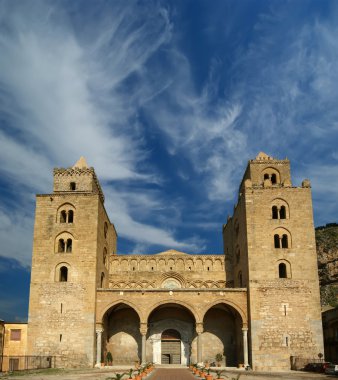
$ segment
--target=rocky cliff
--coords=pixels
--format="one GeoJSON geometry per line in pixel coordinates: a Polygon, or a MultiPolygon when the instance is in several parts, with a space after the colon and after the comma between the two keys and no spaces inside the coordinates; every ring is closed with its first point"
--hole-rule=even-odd
{"type": "Polygon", "coordinates": [[[333,306],[338,306],[338,223],[330,223],[325,226],[317,227],[316,230],[316,239],[318,262],[318,266],[321,290],[321,298],[322,306],[330,305],[333,306]]]}

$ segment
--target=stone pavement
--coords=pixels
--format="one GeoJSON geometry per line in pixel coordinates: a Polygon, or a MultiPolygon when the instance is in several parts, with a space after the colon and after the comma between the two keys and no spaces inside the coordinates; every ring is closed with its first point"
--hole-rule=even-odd
{"type": "Polygon", "coordinates": [[[155,370],[153,374],[146,380],[196,380],[197,378],[187,369],[176,369],[178,368],[172,369],[161,368],[156,370],[155,370]]]}
{"type": "MultiPolygon", "coordinates": [[[[12,375],[0,373],[0,380],[105,380],[109,377],[112,377],[116,372],[120,373],[127,372],[127,368],[115,368],[108,369],[100,369],[52,370],[48,371],[44,370],[40,372],[30,373],[26,372],[12,375]]],[[[337,379],[337,377],[320,374],[293,371],[283,372],[262,372],[231,370],[221,376],[226,380],[236,379],[239,374],[238,380],[330,380],[337,379]]],[[[185,367],[177,368],[162,368],[155,369],[145,380],[202,380],[194,375],[185,367]]],[[[127,380],[127,375],[124,379],[127,380]]]]}

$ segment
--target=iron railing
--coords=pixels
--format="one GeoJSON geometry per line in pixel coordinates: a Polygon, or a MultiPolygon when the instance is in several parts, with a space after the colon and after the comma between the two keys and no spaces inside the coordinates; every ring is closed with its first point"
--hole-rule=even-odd
{"type": "Polygon", "coordinates": [[[9,372],[23,370],[42,369],[55,368],[55,356],[22,356],[0,356],[0,371],[4,372],[11,371],[9,372]]]}

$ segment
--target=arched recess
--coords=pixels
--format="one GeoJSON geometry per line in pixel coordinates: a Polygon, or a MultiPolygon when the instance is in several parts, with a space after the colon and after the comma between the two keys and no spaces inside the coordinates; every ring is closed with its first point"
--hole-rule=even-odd
{"type": "Polygon", "coordinates": [[[59,206],[57,210],[56,217],[56,222],[59,223],[74,223],[75,213],[76,209],[74,205],[70,203],[67,202],[59,206]]]}
{"type": "Polygon", "coordinates": [[[215,357],[217,353],[222,353],[224,356],[224,361],[223,365],[230,367],[238,366],[238,364],[244,362],[243,347],[243,338],[242,327],[246,324],[238,310],[224,302],[216,302],[212,305],[209,305],[203,316],[203,332],[201,337],[203,354],[203,360],[215,361],[215,357]]]}
{"type": "Polygon", "coordinates": [[[194,311],[191,310],[191,306],[186,307],[185,303],[176,301],[171,299],[167,301],[159,303],[153,307],[147,318],[148,331],[147,332],[146,350],[147,356],[146,361],[153,362],[157,364],[171,364],[177,364],[188,365],[190,361],[192,348],[191,344],[196,336],[196,319],[194,311]],[[163,344],[163,333],[169,330],[175,330],[176,334],[180,337],[179,344],[177,341],[172,345],[163,344]]]}
{"type": "Polygon", "coordinates": [[[126,365],[141,360],[142,340],[140,330],[140,316],[138,312],[134,307],[130,306],[129,302],[119,301],[107,309],[103,315],[102,320],[102,324],[103,328],[102,337],[101,361],[103,361],[108,351],[112,354],[114,365],[126,365]]]}
{"type": "Polygon", "coordinates": [[[54,275],[54,281],[57,282],[71,282],[72,273],[71,272],[71,267],[69,263],[67,262],[60,262],[55,266],[54,275]],[[65,275],[66,277],[66,278],[64,277],[65,275]]]}
{"type": "Polygon", "coordinates": [[[185,288],[186,286],[186,282],[185,278],[181,275],[175,272],[171,271],[171,272],[164,273],[159,279],[157,284],[159,288],[170,288],[170,281],[168,280],[172,279],[173,281],[173,288],[185,288]],[[178,286],[175,286],[175,282],[176,282],[178,286]]]}
{"type": "Polygon", "coordinates": [[[271,204],[271,218],[274,219],[279,219],[281,220],[290,218],[290,208],[288,202],[283,199],[279,198],[276,198],[271,201],[270,206],[271,204]]]}
{"type": "Polygon", "coordinates": [[[292,278],[292,271],[291,264],[288,260],[284,260],[283,258],[283,260],[279,260],[277,261],[276,270],[276,278],[292,278]]]}
{"type": "Polygon", "coordinates": [[[292,246],[292,237],[290,231],[284,228],[280,227],[279,227],[275,229],[274,228],[272,235],[273,247],[276,248],[291,248],[292,246]]]}
{"type": "Polygon", "coordinates": [[[270,180],[272,185],[280,184],[281,182],[280,174],[278,170],[277,169],[272,167],[268,167],[268,168],[263,169],[261,173],[262,182],[264,182],[266,180],[270,180]]]}
{"type": "Polygon", "coordinates": [[[57,253],[70,253],[74,252],[74,244],[75,240],[73,234],[65,231],[57,235],[55,239],[54,246],[54,252],[57,253]]]}

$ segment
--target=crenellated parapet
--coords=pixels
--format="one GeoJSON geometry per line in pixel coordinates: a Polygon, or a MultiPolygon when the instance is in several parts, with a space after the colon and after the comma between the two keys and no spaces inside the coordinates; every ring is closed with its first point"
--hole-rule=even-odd
{"type": "Polygon", "coordinates": [[[94,169],[93,167],[88,167],[86,162],[83,156],[73,167],[67,168],[54,168],[53,172],[54,178],[54,185],[53,189],[54,193],[90,193],[99,194],[100,197],[103,203],[104,201],[104,195],[94,169]]]}

